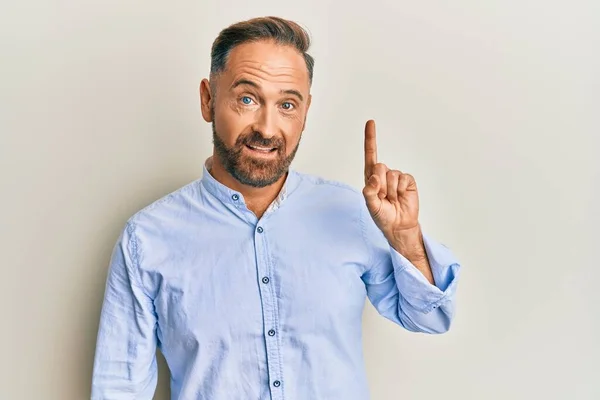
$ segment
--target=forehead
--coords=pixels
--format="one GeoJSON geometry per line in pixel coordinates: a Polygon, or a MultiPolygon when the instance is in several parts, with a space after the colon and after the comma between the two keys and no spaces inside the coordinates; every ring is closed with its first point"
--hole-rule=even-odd
{"type": "Polygon", "coordinates": [[[281,45],[268,41],[258,41],[260,42],[245,43],[234,48],[229,55],[225,70],[226,80],[230,83],[242,77],[250,78],[254,80],[259,80],[262,84],[274,83],[299,85],[303,89],[308,90],[309,82],[309,78],[306,64],[304,58],[301,53],[291,46],[281,45]]]}

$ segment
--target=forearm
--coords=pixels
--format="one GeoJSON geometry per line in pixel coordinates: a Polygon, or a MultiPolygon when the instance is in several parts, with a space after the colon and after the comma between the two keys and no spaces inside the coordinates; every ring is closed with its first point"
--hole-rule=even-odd
{"type": "Polygon", "coordinates": [[[428,282],[435,285],[434,279],[424,243],[420,225],[418,225],[414,228],[401,231],[397,233],[393,239],[389,240],[391,246],[399,253],[407,259],[424,275],[428,282]]]}

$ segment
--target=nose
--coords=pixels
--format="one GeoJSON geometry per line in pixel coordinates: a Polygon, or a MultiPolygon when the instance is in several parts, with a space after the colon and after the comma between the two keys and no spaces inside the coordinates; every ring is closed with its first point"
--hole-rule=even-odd
{"type": "Polygon", "coordinates": [[[276,136],[278,128],[277,125],[277,117],[276,112],[268,107],[263,107],[257,114],[257,118],[255,122],[254,131],[261,133],[264,138],[271,138],[276,136]]]}

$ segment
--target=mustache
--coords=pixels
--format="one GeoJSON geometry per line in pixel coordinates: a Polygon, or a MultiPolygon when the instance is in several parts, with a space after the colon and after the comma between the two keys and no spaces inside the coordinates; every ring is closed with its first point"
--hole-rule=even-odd
{"type": "Polygon", "coordinates": [[[260,132],[255,131],[247,135],[242,136],[238,137],[236,145],[238,146],[245,145],[267,147],[279,148],[283,147],[285,143],[282,138],[264,138],[260,132]]]}

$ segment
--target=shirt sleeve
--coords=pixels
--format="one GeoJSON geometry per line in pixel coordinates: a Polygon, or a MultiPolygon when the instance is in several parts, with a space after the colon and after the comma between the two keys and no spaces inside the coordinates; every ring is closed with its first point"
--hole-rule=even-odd
{"type": "Polygon", "coordinates": [[[152,298],[145,294],[139,278],[137,261],[137,245],[133,226],[129,224],[120,236],[112,252],[100,319],[93,370],[91,400],[115,400],[128,399],[151,400],[156,389],[157,377],[156,350],[157,346],[156,329],[157,318],[154,311],[152,298]]]}
{"type": "Polygon", "coordinates": [[[425,247],[434,279],[434,284],[430,283],[420,271],[407,259],[393,248],[376,225],[365,207],[361,213],[363,232],[370,256],[370,261],[362,277],[367,289],[367,296],[379,314],[411,331],[434,334],[444,333],[449,330],[454,316],[456,305],[456,289],[461,266],[449,248],[423,233],[425,247]]]}

